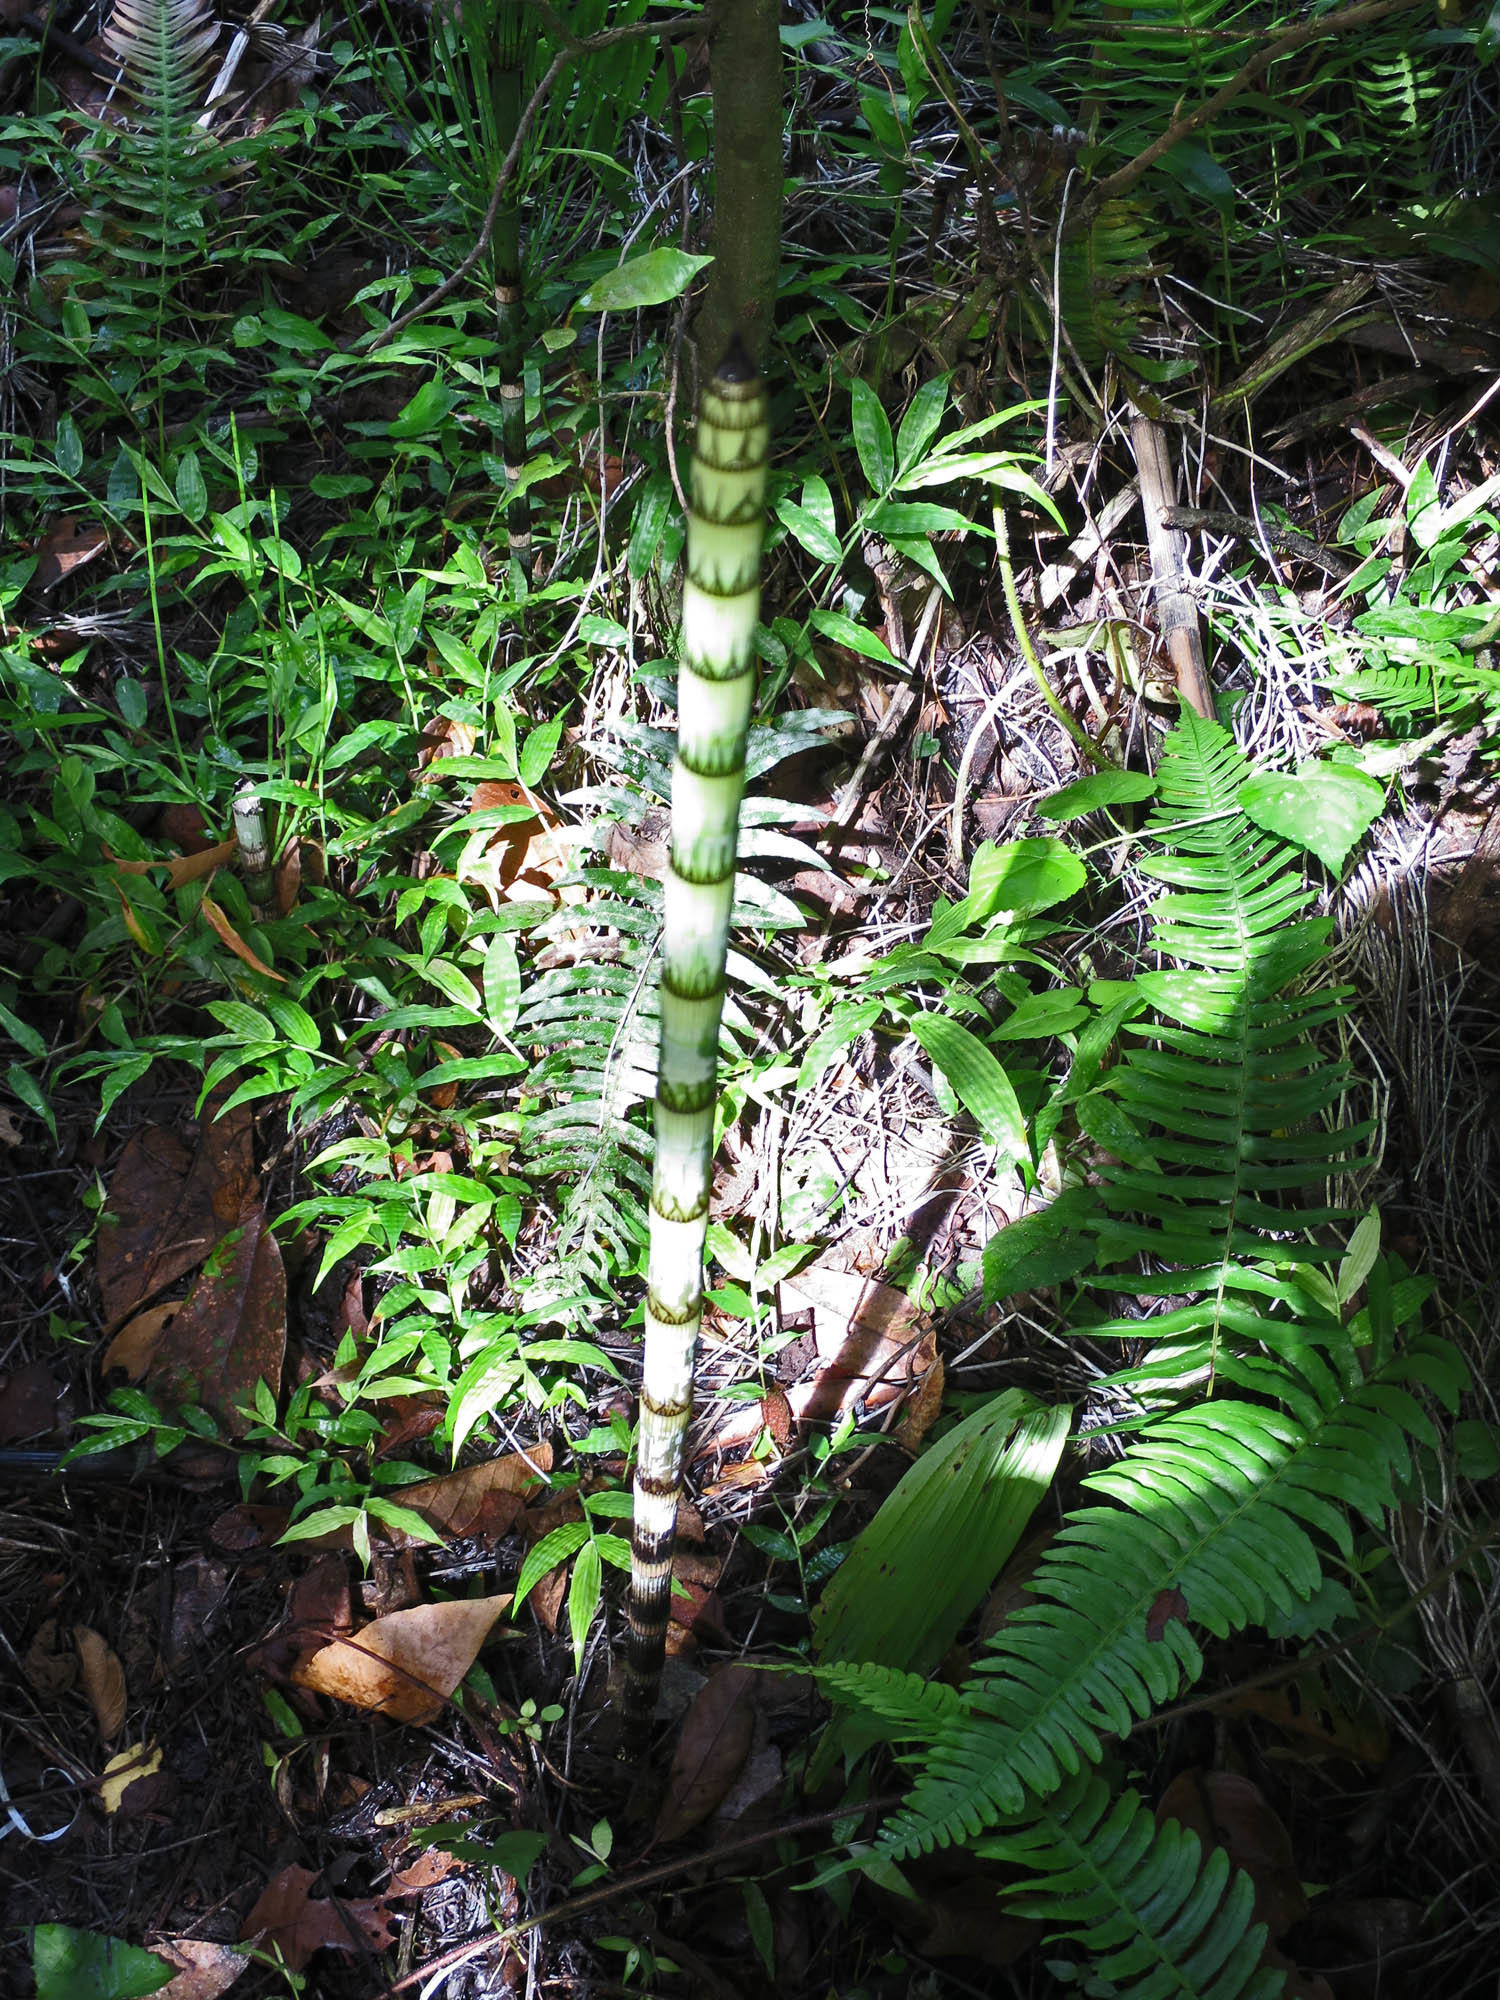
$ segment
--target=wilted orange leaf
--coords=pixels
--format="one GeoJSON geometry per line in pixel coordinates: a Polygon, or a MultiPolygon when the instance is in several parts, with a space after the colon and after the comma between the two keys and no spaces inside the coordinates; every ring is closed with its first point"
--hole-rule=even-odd
{"type": "Polygon", "coordinates": [[[206,893],[202,898],[199,907],[209,925],[232,952],[253,969],[284,984],[286,978],[269,967],[236,932],[223,911],[206,893]]]}
{"type": "Polygon", "coordinates": [[[127,1700],[124,1670],[118,1657],[99,1633],[84,1625],[74,1627],[75,1644],[79,1658],[84,1688],[93,1707],[101,1736],[107,1742],[117,1734],[124,1722],[127,1700]]]}
{"type": "Polygon", "coordinates": [[[166,867],[165,886],[174,890],[213,872],[233,859],[238,851],[238,841],[232,837],[227,841],[186,854],[162,859],[136,860],[110,856],[113,867],[119,873],[145,876],[153,870],[166,867]]]}
{"type": "Polygon", "coordinates": [[[424,1723],[434,1719],[470,1668],[496,1619],[511,1604],[510,1594],[475,1600],[459,1600],[413,1607],[375,1621],[348,1640],[338,1640],[298,1664],[291,1677],[299,1685],[405,1722],[424,1723]]]}

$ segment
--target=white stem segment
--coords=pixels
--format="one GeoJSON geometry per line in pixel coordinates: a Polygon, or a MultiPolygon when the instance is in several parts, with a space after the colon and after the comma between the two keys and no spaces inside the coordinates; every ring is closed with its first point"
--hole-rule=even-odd
{"type": "Polygon", "coordinates": [[[656,1132],[643,1375],[638,1439],[625,1700],[628,1732],[635,1738],[649,1725],[660,1679],[670,1607],[670,1574],[702,1301],[703,1252],[710,1197],[718,1043],[748,727],[755,684],[753,639],[759,610],[769,420],[764,385],[737,336],[701,399],[691,475],[678,704],[678,738],[672,785],[672,845],[666,881],[656,1132]]]}

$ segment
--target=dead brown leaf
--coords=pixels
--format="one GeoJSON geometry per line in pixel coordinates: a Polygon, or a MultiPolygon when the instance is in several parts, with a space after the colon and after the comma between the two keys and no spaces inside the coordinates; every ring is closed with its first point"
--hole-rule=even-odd
{"type": "MultiPolygon", "coordinates": [[[[498,1539],[510,1531],[530,1489],[540,1487],[553,1466],[552,1446],[543,1440],[524,1455],[518,1453],[464,1467],[446,1475],[403,1488],[399,1496],[401,1505],[417,1512],[436,1531],[446,1536],[498,1539]]],[[[391,1529],[384,1536],[399,1546],[419,1546],[419,1538],[391,1529]]]]}
{"type": "Polygon", "coordinates": [[[300,1972],[318,1949],[383,1951],[394,1939],[390,1914],[383,1899],[350,1900],[312,1899],[308,1894],[318,1876],[291,1863],[269,1880],[241,1929],[241,1941],[279,1948],[291,1970],[300,1972]]]}
{"type": "Polygon", "coordinates": [[[127,1696],[124,1671],[118,1656],[98,1632],[84,1625],[74,1627],[74,1636],[84,1687],[94,1711],[101,1736],[107,1743],[118,1734],[126,1716],[127,1696]]]}
{"type": "Polygon", "coordinates": [[[526,1601],[545,1630],[552,1635],[556,1634],[569,1579],[568,1565],[564,1563],[557,1566],[540,1579],[529,1594],[526,1601]]]}
{"type": "Polygon", "coordinates": [[[261,1645],[253,1649],[246,1662],[252,1671],[262,1671],[282,1680],[290,1678],[297,1661],[353,1629],[347,1564],[341,1553],[318,1554],[306,1572],[293,1585],[288,1595],[280,1627],[261,1645]]]}
{"type": "Polygon", "coordinates": [[[1279,1939],[1308,1908],[1287,1829],[1262,1792],[1249,1778],[1231,1772],[1188,1769],[1178,1774],[1164,1792],[1156,1811],[1158,1825],[1171,1818],[1199,1835],[1205,1857],[1214,1845],[1225,1847],[1232,1864],[1249,1877],[1255,1888],[1254,1918],[1265,1923],[1271,1939],[1279,1939]]]}
{"type": "Polygon", "coordinates": [[[140,1383],[147,1373],[167,1326],[181,1309],[182,1301],[173,1301],[148,1308],[130,1319],[110,1343],[100,1360],[101,1374],[122,1373],[132,1383],[140,1383]]]}
{"type": "Polygon", "coordinates": [[[41,593],[49,592],[74,571],[98,557],[110,544],[107,530],[78,516],[64,515],[55,522],[39,545],[34,587],[41,593]]]}
{"type": "Polygon", "coordinates": [[[670,1768],[666,1792],[655,1825],[655,1839],[666,1843],[680,1839],[714,1812],[738,1778],[746,1762],[756,1730],[755,1675],[747,1666],[731,1665],[719,1669],[697,1694],[685,1717],[670,1768]]]}
{"type": "Polygon", "coordinates": [[[248,1956],[226,1945],[204,1940],[182,1938],[169,1940],[152,1948],[174,1971],[174,1977],[157,1992],[156,2000],[217,2000],[240,1976],[250,1962],[248,1956]]]}
{"type": "Polygon", "coordinates": [[[147,860],[123,859],[106,851],[116,872],[128,875],[146,875],[153,870],[165,868],[164,886],[172,891],[211,874],[219,867],[231,861],[238,852],[238,840],[232,837],[227,841],[178,856],[147,860]]]}
{"type": "Polygon", "coordinates": [[[209,1527],[209,1538],[215,1546],[229,1553],[243,1553],[276,1542],[289,1523],[290,1509],[267,1504],[241,1503],[222,1512],[209,1527]]]}
{"type": "Polygon", "coordinates": [[[0,1444],[12,1444],[44,1435],[57,1427],[59,1403],[63,1390],[45,1361],[37,1358],[23,1364],[6,1376],[0,1390],[0,1444]]]}
{"type": "Polygon", "coordinates": [[[286,1280],[279,1247],[269,1229],[264,1204],[247,1196],[237,1224],[217,1244],[181,1308],[163,1332],[150,1367],[150,1381],[164,1396],[180,1405],[198,1405],[218,1415],[232,1435],[241,1434],[248,1423],[240,1408],[251,1403],[257,1382],[266,1381],[274,1394],[280,1382],[286,1339],[286,1280]]]}
{"type": "Polygon", "coordinates": [[[292,1678],[300,1686],[406,1722],[425,1723],[435,1719],[472,1664],[497,1617],[511,1604],[510,1594],[482,1599],[435,1603],[397,1612],[364,1627],[355,1637],[320,1649],[295,1667],[292,1678]]]}
{"type": "Polygon", "coordinates": [[[211,1101],[200,1124],[197,1144],[192,1154],[175,1134],[158,1127],[146,1127],[132,1136],[110,1180],[96,1254],[96,1270],[104,1303],[107,1333],[115,1331],[135,1310],[173,1281],[203,1262],[227,1226],[237,1220],[245,1195],[255,1187],[253,1111],[246,1105],[218,1118],[211,1101]]]}
{"type": "Polygon", "coordinates": [[[22,1144],[23,1134],[10,1107],[0,1105],[0,1144],[12,1149],[22,1144]]]}
{"type": "Polygon", "coordinates": [[[211,1625],[227,1592],[228,1567],[199,1554],[183,1560],[174,1571],[171,1612],[163,1654],[168,1671],[179,1674],[203,1648],[211,1625]]]}
{"type": "Polygon", "coordinates": [[[931,1364],[921,1379],[915,1395],[900,1418],[895,1431],[896,1443],[915,1456],[941,1412],[945,1383],[945,1368],[941,1355],[934,1349],[931,1364]]]}
{"type": "Polygon", "coordinates": [[[49,1617],[38,1628],[22,1660],[22,1668],[28,1682],[39,1695],[50,1696],[65,1692],[74,1686],[78,1677],[78,1663],[75,1653],[58,1650],[58,1620],[49,1617]]]}
{"type": "Polygon", "coordinates": [[[109,1328],[118,1327],[136,1306],[203,1260],[215,1239],[208,1191],[189,1182],[193,1157],[181,1140],[161,1127],[146,1127],[132,1136],[110,1180],[96,1248],[96,1271],[109,1328]]]}
{"type": "Polygon", "coordinates": [[[1294,1754],[1309,1758],[1347,1757],[1378,1768],[1389,1755],[1389,1737],[1382,1712],[1371,1702],[1350,1709],[1327,1669],[1312,1667],[1287,1680],[1228,1693],[1215,1706],[1226,1715],[1253,1714],[1278,1726],[1293,1739],[1294,1754]]]}
{"type": "Polygon", "coordinates": [[[227,916],[206,893],[201,899],[199,907],[206,921],[234,955],[253,969],[281,983],[285,983],[285,976],[271,968],[234,929],[227,916]]]}

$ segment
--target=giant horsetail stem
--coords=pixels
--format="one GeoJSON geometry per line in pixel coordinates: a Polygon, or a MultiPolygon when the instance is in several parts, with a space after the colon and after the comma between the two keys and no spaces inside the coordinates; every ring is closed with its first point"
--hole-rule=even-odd
{"type": "Polygon", "coordinates": [[[702,1304],[703,1254],[710,1198],[718,1046],[748,727],[755,685],[754,634],[758,617],[769,425],[765,387],[738,334],[701,397],[691,471],[678,697],[678,734],[672,781],[672,841],[666,880],[648,1290],[636,1471],[625,1702],[627,1739],[638,1742],[654,1711],[669,1618],[672,1556],[702,1304]]]}

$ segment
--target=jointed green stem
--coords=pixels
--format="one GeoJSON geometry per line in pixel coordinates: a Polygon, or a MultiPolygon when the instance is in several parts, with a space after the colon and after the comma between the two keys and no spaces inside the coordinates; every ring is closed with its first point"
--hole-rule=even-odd
{"type": "Polygon", "coordinates": [[[737,335],[702,397],[692,465],[678,703],[678,738],[672,785],[672,841],[665,891],[660,1047],[645,1342],[636,1475],[626,1691],[627,1734],[636,1740],[650,1722],[660,1676],[670,1607],[670,1571],[702,1299],[702,1262],[710,1194],[717,1058],[747,733],[755,684],[753,640],[759,609],[768,430],[767,402],[762,382],[737,335]]]}

